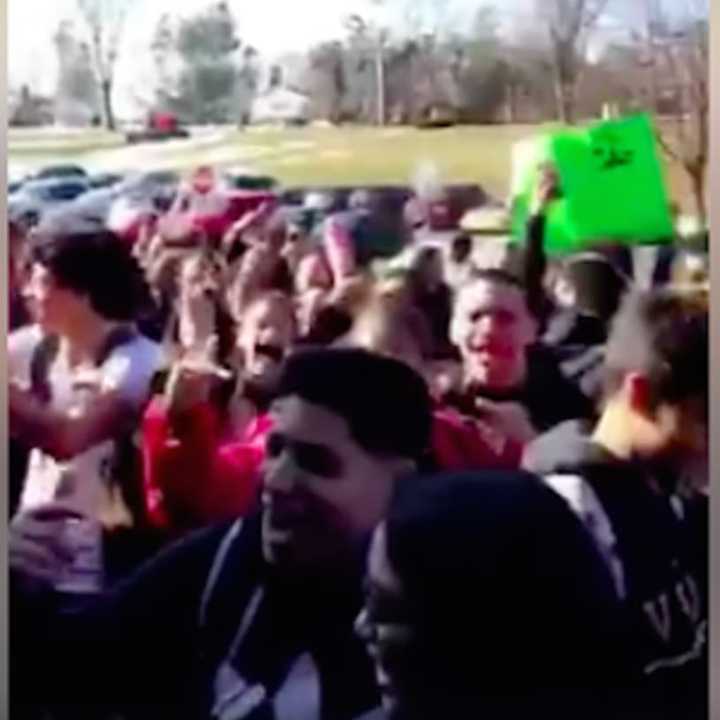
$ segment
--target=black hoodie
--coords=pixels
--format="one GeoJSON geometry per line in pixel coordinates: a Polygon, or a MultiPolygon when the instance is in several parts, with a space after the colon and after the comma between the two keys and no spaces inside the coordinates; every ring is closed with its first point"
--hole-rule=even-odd
{"type": "Polygon", "coordinates": [[[540,432],[544,432],[567,420],[574,419],[586,419],[594,416],[594,405],[592,400],[583,393],[581,389],[564,375],[559,362],[551,350],[539,344],[528,350],[527,376],[522,386],[511,390],[494,391],[486,388],[470,386],[461,392],[453,390],[443,396],[442,401],[464,414],[472,417],[477,415],[476,399],[481,398],[496,402],[514,402],[525,408],[533,425],[540,432]]]}
{"type": "Polygon", "coordinates": [[[353,629],[353,622],[362,605],[362,561],[331,577],[299,580],[284,578],[262,559],[259,516],[252,516],[241,524],[214,526],[192,534],[166,549],[129,578],[99,597],[71,608],[60,608],[48,598],[39,598],[36,605],[11,581],[12,619],[13,717],[29,717],[32,704],[47,704],[64,709],[66,718],[107,717],[101,713],[115,710],[128,720],[166,718],[176,720],[209,720],[218,670],[226,659],[251,692],[262,687],[271,702],[262,702],[245,720],[270,720],[274,715],[272,704],[296,661],[304,652],[312,655],[320,687],[321,717],[326,720],[348,720],[377,705],[378,698],[369,657],[353,629]],[[247,620],[242,642],[230,651],[239,628],[247,620]]]}
{"type": "Polygon", "coordinates": [[[569,421],[542,436],[527,448],[523,464],[525,468],[540,475],[564,497],[589,528],[613,572],[618,590],[624,598],[629,632],[629,652],[637,669],[638,690],[639,718],[707,718],[707,620],[708,513],[706,497],[680,498],[675,489],[677,478],[666,468],[653,467],[649,462],[619,460],[589,438],[589,424],[569,421]]]}

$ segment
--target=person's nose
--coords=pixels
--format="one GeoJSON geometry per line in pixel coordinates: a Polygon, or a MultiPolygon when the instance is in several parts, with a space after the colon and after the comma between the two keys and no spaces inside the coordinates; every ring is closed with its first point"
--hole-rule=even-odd
{"type": "Polygon", "coordinates": [[[476,338],[486,338],[494,333],[497,327],[497,323],[493,314],[486,314],[476,320],[473,325],[473,333],[476,338]]]}
{"type": "Polygon", "coordinates": [[[373,637],[372,626],[370,622],[370,617],[366,607],[363,607],[359,614],[357,616],[354,623],[354,630],[356,635],[364,642],[369,643],[373,637]]]}
{"type": "Polygon", "coordinates": [[[264,471],[264,486],[266,491],[277,494],[289,494],[293,492],[297,485],[301,474],[290,452],[285,451],[277,457],[270,460],[266,461],[264,471]]]}
{"type": "Polygon", "coordinates": [[[37,299],[37,295],[35,283],[31,280],[29,280],[22,285],[21,292],[22,297],[27,301],[33,301],[37,299]]]}

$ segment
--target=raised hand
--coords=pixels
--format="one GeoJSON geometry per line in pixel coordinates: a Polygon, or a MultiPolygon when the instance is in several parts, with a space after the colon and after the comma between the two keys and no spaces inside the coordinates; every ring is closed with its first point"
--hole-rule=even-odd
{"type": "Polygon", "coordinates": [[[171,415],[180,416],[198,405],[209,401],[211,391],[215,383],[219,380],[229,379],[232,374],[217,364],[217,351],[218,341],[217,336],[213,335],[207,339],[204,346],[190,349],[179,359],[173,364],[167,381],[165,395],[171,415]]]}
{"type": "Polygon", "coordinates": [[[497,402],[478,397],[475,404],[478,413],[484,422],[500,433],[520,444],[524,445],[533,440],[538,434],[531,421],[527,410],[517,403],[509,402],[497,402]]]}
{"type": "Polygon", "coordinates": [[[557,169],[550,163],[545,163],[539,169],[538,179],[536,185],[533,198],[533,208],[535,212],[541,212],[545,211],[551,202],[560,196],[560,178],[557,169]]]}

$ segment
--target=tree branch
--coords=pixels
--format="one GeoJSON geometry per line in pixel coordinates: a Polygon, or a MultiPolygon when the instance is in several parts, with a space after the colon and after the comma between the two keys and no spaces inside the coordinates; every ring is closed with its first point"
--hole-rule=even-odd
{"type": "Polygon", "coordinates": [[[670,146],[659,129],[656,129],[655,134],[657,140],[663,150],[668,156],[670,158],[676,162],[683,163],[683,160],[676,150],[670,146]]]}
{"type": "Polygon", "coordinates": [[[583,24],[586,29],[593,27],[597,22],[605,10],[608,4],[608,0],[598,0],[596,3],[594,12],[588,11],[587,16],[583,24]]]}

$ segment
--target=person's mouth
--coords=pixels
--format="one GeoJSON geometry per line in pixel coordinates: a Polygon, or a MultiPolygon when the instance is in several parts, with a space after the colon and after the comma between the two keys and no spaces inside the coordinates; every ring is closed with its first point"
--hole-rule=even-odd
{"type": "Polygon", "coordinates": [[[480,360],[488,361],[487,360],[495,357],[496,355],[495,349],[488,344],[481,345],[476,345],[470,346],[469,350],[472,356],[480,360]]]}
{"type": "Polygon", "coordinates": [[[375,682],[382,699],[388,702],[393,702],[397,695],[396,689],[390,677],[382,665],[376,663],[375,668],[375,682]]]}
{"type": "Polygon", "coordinates": [[[260,376],[273,371],[280,365],[284,357],[284,349],[278,346],[269,344],[257,343],[253,349],[253,358],[248,369],[251,375],[260,376]]]}
{"type": "Polygon", "coordinates": [[[266,492],[262,497],[262,504],[265,518],[264,531],[266,540],[272,544],[285,544],[291,541],[303,524],[304,516],[300,508],[290,508],[275,502],[266,492]]]}
{"type": "Polygon", "coordinates": [[[484,364],[499,361],[506,359],[509,355],[506,351],[506,349],[494,343],[480,343],[482,344],[471,345],[469,348],[470,354],[476,359],[484,364]]]}
{"type": "Polygon", "coordinates": [[[275,363],[280,363],[284,356],[284,352],[283,348],[277,345],[261,343],[257,343],[255,346],[255,356],[258,358],[264,358],[275,363]]]}
{"type": "Polygon", "coordinates": [[[293,539],[294,533],[292,527],[286,526],[276,517],[271,508],[265,507],[263,513],[262,532],[262,536],[264,544],[270,546],[287,546],[293,539]]]}
{"type": "Polygon", "coordinates": [[[293,530],[280,530],[269,520],[266,524],[264,532],[264,538],[266,542],[271,545],[286,545],[292,541],[293,537],[293,530]]]}

